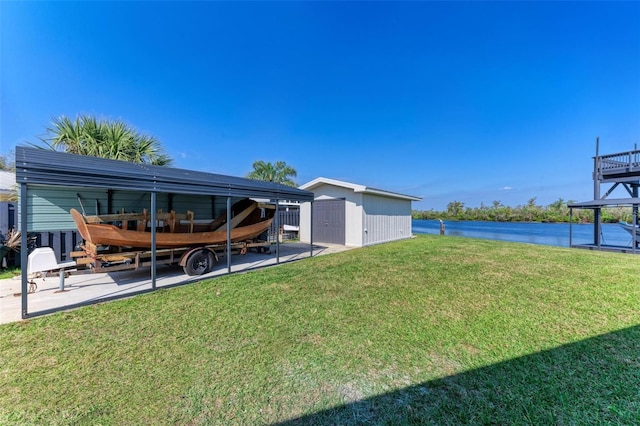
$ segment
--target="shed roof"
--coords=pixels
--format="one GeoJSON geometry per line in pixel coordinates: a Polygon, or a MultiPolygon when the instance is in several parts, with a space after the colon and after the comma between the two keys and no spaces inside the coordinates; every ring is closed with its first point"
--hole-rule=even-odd
{"type": "Polygon", "coordinates": [[[180,194],[190,194],[241,197],[259,197],[273,199],[300,201],[313,201],[313,193],[304,190],[275,183],[230,176],[181,169],[71,154],[29,147],[16,147],[16,183],[21,184],[72,187],[102,188],[180,194]]]}
{"type": "Polygon", "coordinates": [[[357,193],[363,193],[377,195],[392,198],[414,201],[418,201],[422,200],[422,197],[413,196],[374,188],[358,184],[341,181],[322,177],[319,177],[299,187],[302,189],[310,191],[322,185],[331,185],[350,189],[357,193]]]}

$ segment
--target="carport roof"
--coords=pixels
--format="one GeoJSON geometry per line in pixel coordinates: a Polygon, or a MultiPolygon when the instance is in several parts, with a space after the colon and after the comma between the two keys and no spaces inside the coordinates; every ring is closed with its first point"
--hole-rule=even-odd
{"type": "Polygon", "coordinates": [[[100,188],[166,193],[242,197],[258,197],[262,198],[297,201],[313,201],[313,193],[308,191],[275,183],[230,176],[159,166],[71,154],[30,147],[16,147],[16,182],[20,184],[50,186],[100,188]]]}

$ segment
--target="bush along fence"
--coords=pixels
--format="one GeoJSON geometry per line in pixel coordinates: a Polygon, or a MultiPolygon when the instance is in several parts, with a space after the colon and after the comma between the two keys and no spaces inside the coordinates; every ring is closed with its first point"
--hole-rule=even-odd
{"type": "MultiPolygon", "coordinates": [[[[71,252],[76,250],[76,246],[83,241],[80,235],[76,230],[61,230],[63,231],[43,232],[39,232],[29,233],[29,252],[38,247],[51,247],[55,253],[56,257],[59,262],[72,260],[71,252]]],[[[16,266],[20,266],[21,263],[19,251],[11,249],[6,251],[4,260],[4,264],[8,267],[16,266]]],[[[3,233],[2,241],[7,233],[3,233]]]]}
{"type": "MultiPolygon", "coordinates": [[[[16,249],[11,248],[16,246],[15,235],[18,223],[18,214],[17,203],[4,201],[0,203],[0,241],[2,248],[3,257],[1,266],[20,266],[19,241],[16,249]]],[[[63,231],[43,232],[39,232],[29,233],[29,244],[28,251],[36,247],[51,247],[55,253],[58,261],[71,260],[71,252],[75,250],[75,246],[82,240],[76,230],[61,230],[63,231]]]]}

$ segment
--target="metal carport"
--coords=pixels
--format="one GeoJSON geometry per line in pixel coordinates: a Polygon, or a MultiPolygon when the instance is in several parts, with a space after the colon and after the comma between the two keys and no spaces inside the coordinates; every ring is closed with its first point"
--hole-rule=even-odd
{"type": "MultiPolygon", "coordinates": [[[[155,223],[157,194],[205,195],[210,196],[227,197],[227,234],[230,235],[231,209],[231,201],[233,197],[267,199],[276,204],[276,230],[278,226],[278,202],[283,201],[304,202],[313,200],[313,193],[296,188],[274,183],[196,171],[77,155],[29,147],[16,147],[16,181],[19,186],[19,227],[22,237],[21,246],[26,248],[29,229],[29,191],[33,188],[43,187],[74,188],[97,188],[111,190],[126,190],[150,194],[150,204],[151,222],[155,223]]],[[[22,279],[21,286],[22,319],[29,318],[27,294],[28,281],[27,270],[28,255],[27,250],[21,250],[22,279]]],[[[155,238],[155,230],[152,226],[151,238],[152,244],[152,257],[151,276],[152,290],[156,289],[155,238]]],[[[231,273],[230,241],[228,239],[227,250],[227,270],[231,273]]],[[[277,263],[279,263],[279,243],[276,238],[277,263]]],[[[313,256],[313,241],[308,249],[313,256]]]]}

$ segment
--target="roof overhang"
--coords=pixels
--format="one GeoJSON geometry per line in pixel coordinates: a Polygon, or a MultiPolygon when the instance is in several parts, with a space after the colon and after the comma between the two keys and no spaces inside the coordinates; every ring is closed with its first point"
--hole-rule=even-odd
{"type": "Polygon", "coordinates": [[[312,201],[314,196],[312,192],[275,183],[230,176],[159,166],[71,154],[36,148],[18,146],[16,150],[16,183],[21,184],[47,186],[94,188],[104,188],[116,190],[129,190],[162,193],[265,198],[273,200],[312,201]]]}
{"type": "Polygon", "coordinates": [[[422,197],[413,196],[369,187],[362,185],[327,178],[319,177],[305,184],[300,186],[301,189],[310,191],[323,185],[331,185],[350,189],[357,193],[362,193],[412,201],[421,201],[422,197]]]}
{"type": "Polygon", "coordinates": [[[622,206],[627,206],[640,205],[640,198],[624,198],[622,199],[602,199],[580,202],[571,203],[567,205],[570,208],[577,208],[592,209],[605,207],[622,206]]]}

